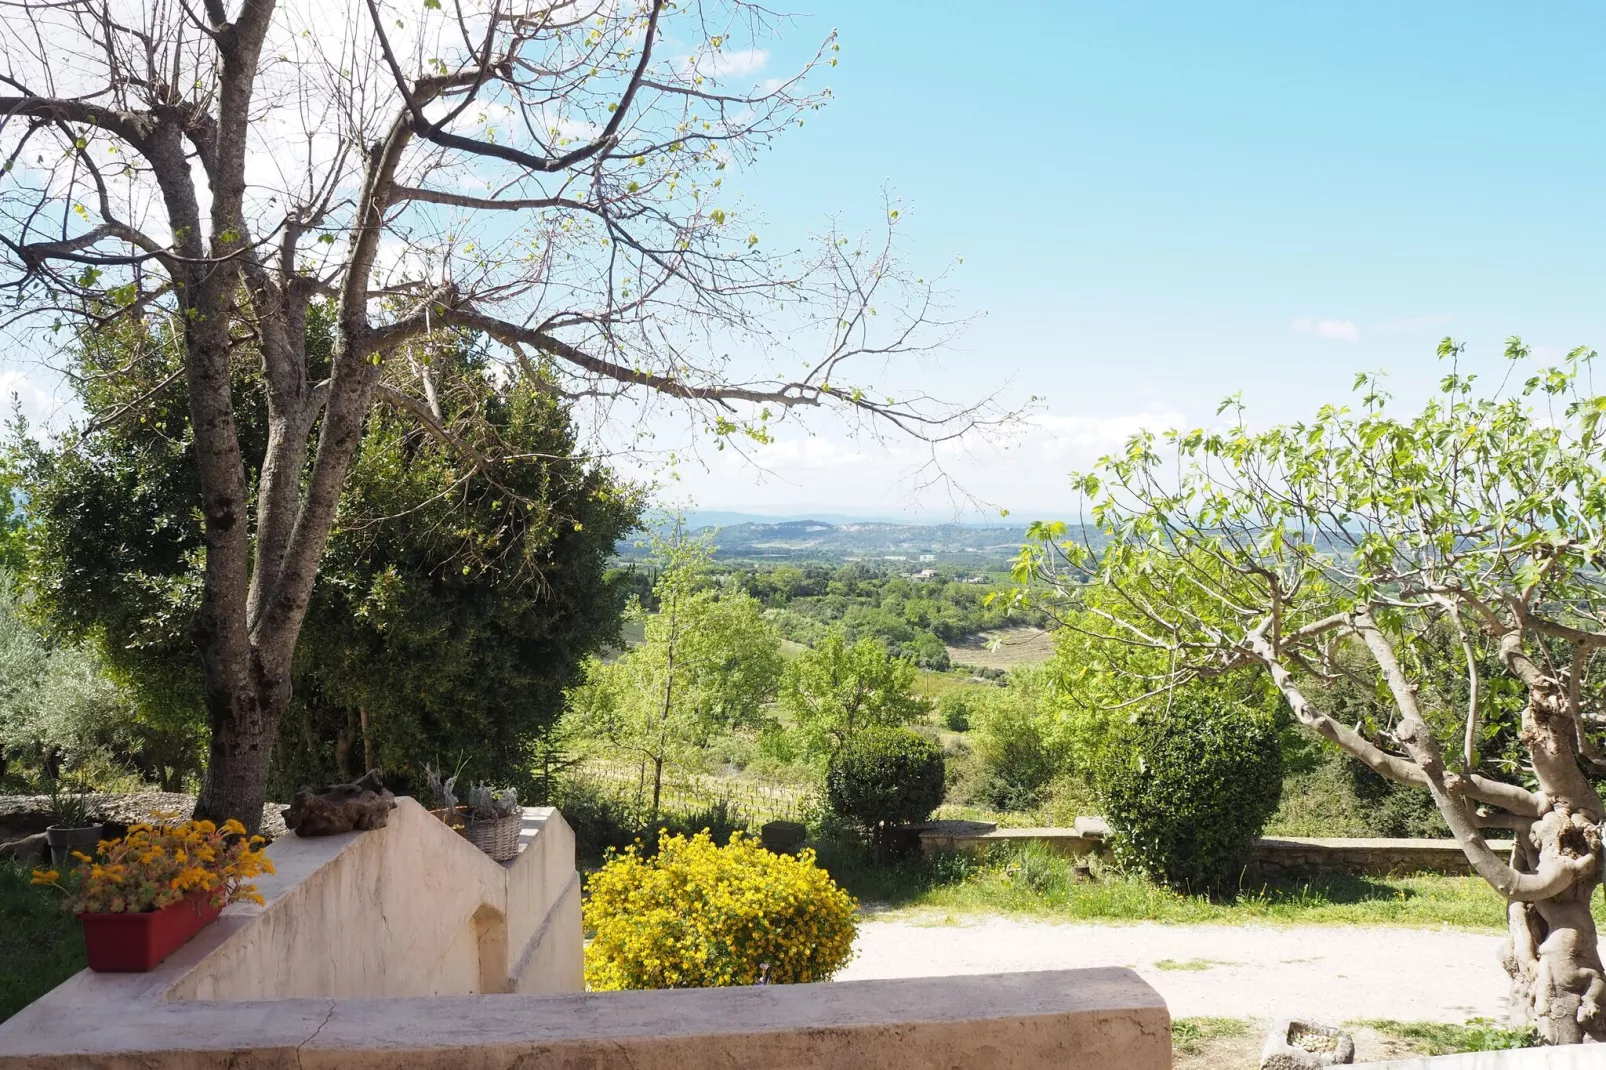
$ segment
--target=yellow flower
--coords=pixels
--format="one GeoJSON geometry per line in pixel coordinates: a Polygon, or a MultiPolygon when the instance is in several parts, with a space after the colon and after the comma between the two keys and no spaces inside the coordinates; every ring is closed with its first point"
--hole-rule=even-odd
{"type": "Polygon", "coordinates": [[[32,874],[31,884],[40,885],[56,884],[60,878],[59,872],[53,869],[48,870],[34,870],[32,874]]]}
{"type": "Polygon", "coordinates": [[[615,855],[589,881],[583,910],[585,928],[594,934],[586,953],[586,981],[593,990],[664,987],[698,987],[755,983],[762,975],[774,984],[826,980],[847,961],[856,929],[855,902],[807,857],[773,855],[749,837],[737,836],[721,849],[705,833],[692,837],[662,835],[658,854],[648,860],[634,847],[615,855]]]}

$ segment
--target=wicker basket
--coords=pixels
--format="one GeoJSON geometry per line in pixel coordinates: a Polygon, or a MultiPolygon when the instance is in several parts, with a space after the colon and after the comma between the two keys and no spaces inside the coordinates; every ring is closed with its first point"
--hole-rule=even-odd
{"type": "Polygon", "coordinates": [[[509,860],[518,854],[519,835],[522,825],[522,813],[515,813],[504,817],[487,820],[477,820],[471,817],[463,828],[459,830],[468,840],[494,860],[500,862],[509,860]]]}

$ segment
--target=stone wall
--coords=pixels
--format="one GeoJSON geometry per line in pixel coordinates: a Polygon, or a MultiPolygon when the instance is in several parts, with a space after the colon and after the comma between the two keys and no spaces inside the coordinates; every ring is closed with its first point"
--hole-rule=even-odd
{"type": "MultiPolygon", "coordinates": [[[[1264,878],[1334,874],[1386,876],[1416,873],[1470,875],[1473,871],[1455,840],[1318,838],[1278,837],[1257,840],[1250,857],[1252,874],[1264,878]]],[[[1066,857],[1110,860],[1106,825],[1101,818],[1079,818],[1073,828],[998,828],[990,823],[969,821],[939,821],[911,827],[925,853],[941,850],[981,851],[1013,843],[1034,842],[1066,857]]],[[[1501,853],[1510,852],[1510,843],[1492,842],[1489,847],[1501,853]]]]}

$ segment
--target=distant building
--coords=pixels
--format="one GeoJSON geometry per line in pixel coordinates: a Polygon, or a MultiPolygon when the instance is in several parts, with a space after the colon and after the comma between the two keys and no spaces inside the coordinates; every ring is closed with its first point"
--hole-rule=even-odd
{"type": "Polygon", "coordinates": [[[903,555],[886,555],[883,560],[892,561],[907,561],[907,556],[903,555]]]}
{"type": "Polygon", "coordinates": [[[934,562],[936,559],[936,555],[931,553],[924,553],[919,555],[919,561],[924,563],[929,562],[934,562]]]}
{"type": "Polygon", "coordinates": [[[912,579],[919,581],[928,581],[938,578],[938,572],[934,569],[926,568],[928,569],[922,569],[912,574],[912,579]]]}

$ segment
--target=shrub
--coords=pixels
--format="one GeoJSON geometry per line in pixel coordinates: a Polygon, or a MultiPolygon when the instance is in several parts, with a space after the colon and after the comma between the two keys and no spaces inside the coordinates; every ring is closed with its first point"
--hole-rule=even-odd
{"type": "Polygon", "coordinates": [[[1252,843],[1278,806],[1282,780],[1282,753],[1274,722],[1234,704],[1216,705],[1212,694],[1201,689],[1176,692],[1166,708],[1149,711],[1121,728],[1095,770],[1096,784],[1112,834],[1112,848],[1118,863],[1175,887],[1192,891],[1217,890],[1238,875],[1252,843]]]}
{"type": "Polygon", "coordinates": [[[827,802],[834,813],[865,828],[925,820],[944,799],[944,758],[940,747],[912,731],[900,728],[869,729],[850,738],[830,763],[826,781],[827,802]]]}
{"type": "Polygon", "coordinates": [[[557,779],[550,794],[550,804],[556,807],[574,832],[577,856],[582,860],[593,861],[602,859],[608,851],[622,849],[631,844],[640,831],[640,825],[628,800],[617,789],[579,774],[557,779]]]}
{"type": "Polygon", "coordinates": [[[972,716],[974,727],[972,738],[980,771],[970,790],[971,802],[1006,811],[1032,810],[1044,800],[1049,784],[1065,764],[1060,748],[1054,747],[1044,731],[1043,719],[1039,714],[1037,698],[1027,687],[1011,687],[991,690],[973,701],[972,716]]]}
{"type": "Polygon", "coordinates": [[[737,834],[749,832],[749,822],[742,810],[727,796],[689,812],[661,814],[656,828],[646,830],[642,838],[645,853],[655,853],[660,835],[667,833],[684,837],[706,832],[717,846],[728,844],[737,834]]]}
{"type": "Polygon", "coordinates": [[[646,858],[634,848],[613,856],[589,881],[584,909],[585,927],[594,934],[585,954],[585,980],[592,990],[645,989],[826,981],[848,961],[856,933],[855,901],[815,864],[813,851],[805,850],[795,857],[770,853],[748,836],[736,834],[728,846],[718,847],[705,832],[688,839],[675,834],[662,837],[656,857],[646,858]]]}
{"type": "Polygon", "coordinates": [[[962,691],[955,690],[942,695],[937,704],[938,714],[945,728],[955,732],[965,732],[970,729],[972,716],[971,699],[962,691]]]}

